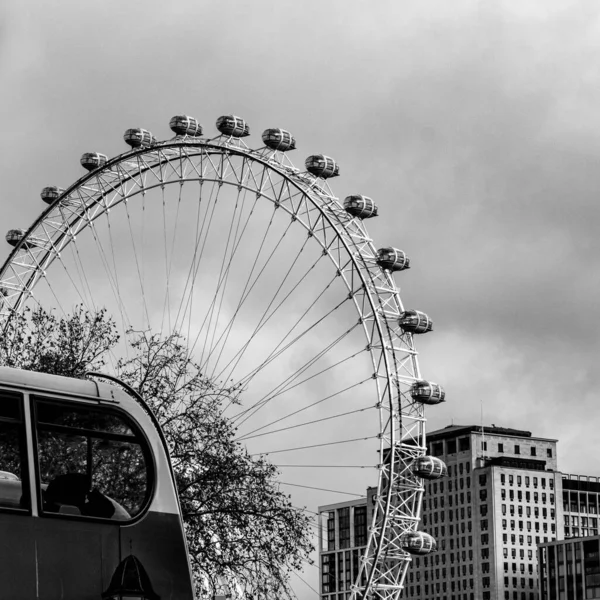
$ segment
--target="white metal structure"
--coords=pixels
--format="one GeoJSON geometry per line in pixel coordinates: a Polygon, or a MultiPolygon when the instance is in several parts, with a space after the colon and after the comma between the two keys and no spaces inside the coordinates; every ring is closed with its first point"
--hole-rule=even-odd
{"type": "MultiPolygon", "coordinates": [[[[253,453],[279,459],[280,452],[295,453],[306,464],[281,464],[282,486],[291,485],[301,504],[315,511],[318,504],[332,501],[333,493],[358,482],[352,493],[363,494],[367,484],[378,485],[377,506],[360,572],[366,574],[366,586],[352,586],[351,597],[398,598],[411,556],[403,549],[403,535],[418,528],[424,481],[413,473],[413,461],[426,453],[424,406],[410,395],[411,385],[421,380],[412,333],[398,325],[404,308],[391,271],[377,264],[378,253],[362,221],[346,211],[324,178],[294,167],[285,153],[266,146],[252,151],[239,137],[225,133],[212,139],[184,134],[156,143],[149,132],[136,136],[128,129],[128,142],[139,141],[131,150],[106,161],[85,161],[89,172],[67,188],[43,196],[48,206],[21,238],[11,242],[15,246],[0,271],[0,325],[6,324],[13,313],[40,306],[67,312],[78,302],[89,308],[107,307],[123,331],[149,329],[183,333],[195,358],[213,378],[241,385],[243,405],[227,409],[239,427],[239,437],[253,453]],[[370,443],[374,446],[368,456],[379,475],[363,482],[343,468],[369,466],[338,463],[363,461],[370,443]],[[319,478],[319,466],[330,468],[325,480],[319,478]],[[265,446],[265,441],[279,440],[279,447],[265,446]],[[326,490],[317,500],[306,495],[326,490]]],[[[178,116],[179,121],[191,122],[198,132],[197,120],[178,116]]]]}

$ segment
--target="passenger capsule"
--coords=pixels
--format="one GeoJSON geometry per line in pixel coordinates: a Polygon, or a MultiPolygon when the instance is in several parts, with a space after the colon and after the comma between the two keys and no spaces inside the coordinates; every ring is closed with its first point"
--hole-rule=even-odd
{"type": "Polygon", "coordinates": [[[44,187],[40,195],[43,201],[48,204],[52,204],[65,190],[61,188],[54,186],[44,187]]]}
{"type": "Polygon", "coordinates": [[[339,175],[339,167],[333,159],[324,155],[312,155],[305,159],[305,166],[308,171],[317,177],[326,178],[334,177],[339,175]]]}
{"type": "Polygon", "coordinates": [[[139,128],[132,128],[126,130],[123,137],[125,142],[133,148],[151,146],[156,143],[156,138],[147,130],[139,128]]]}
{"type": "Polygon", "coordinates": [[[404,533],[400,537],[400,545],[407,553],[418,555],[424,555],[436,550],[437,546],[435,539],[430,535],[424,532],[418,531],[404,533]]]}
{"type": "Polygon", "coordinates": [[[271,128],[264,131],[262,135],[262,140],[266,146],[275,150],[283,151],[294,150],[296,147],[296,140],[288,130],[271,128]]]}
{"type": "Polygon", "coordinates": [[[434,405],[445,401],[445,391],[440,385],[432,382],[421,380],[413,383],[410,390],[410,394],[413,399],[418,402],[429,405],[434,405]]]}
{"type": "Polygon", "coordinates": [[[410,260],[404,251],[391,247],[386,247],[378,250],[376,262],[382,269],[386,269],[392,271],[402,271],[410,268],[410,260]]]}
{"type": "MultiPolygon", "coordinates": [[[[26,235],[26,231],[22,229],[12,229],[7,232],[5,239],[11,246],[16,247],[21,240],[26,235]]],[[[23,244],[22,248],[31,248],[37,245],[35,239],[31,238],[23,244]]]]}
{"type": "Polygon", "coordinates": [[[194,137],[201,136],[203,132],[203,128],[194,117],[183,115],[177,115],[171,118],[169,125],[172,131],[178,135],[185,135],[194,137]]]}
{"type": "Polygon", "coordinates": [[[399,321],[399,325],[403,330],[405,332],[409,332],[415,334],[419,334],[426,333],[433,330],[433,325],[432,321],[425,313],[415,310],[407,310],[400,314],[399,321]]]}
{"type": "Polygon", "coordinates": [[[250,134],[248,125],[242,118],[232,115],[225,115],[219,117],[216,122],[216,127],[222,134],[237,137],[245,137],[250,134]]]}
{"type": "Polygon", "coordinates": [[[106,155],[99,153],[86,153],[81,156],[80,162],[82,166],[90,171],[103,167],[106,163],[108,159],[106,155]]]}
{"type": "Polygon", "coordinates": [[[430,480],[439,479],[447,476],[447,465],[439,458],[427,455],[419,457],[414,461],[412,469],[414,474],[419,477],[430,480]]]}
{"type": "Polygon", "coordinates": [[[378,207],[371,198],[361,195],[353,195],[345,198],[343,206],[346,211],[351,215],[362,219],[374,217],[378,216],[378,207]]]}

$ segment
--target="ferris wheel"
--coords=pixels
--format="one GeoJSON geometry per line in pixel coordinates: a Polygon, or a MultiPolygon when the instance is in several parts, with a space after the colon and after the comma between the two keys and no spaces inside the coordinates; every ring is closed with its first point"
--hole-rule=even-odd
{"type": "Polygon", "coordinates": [[[113,158],[97,152],[85,153],[80,160],[87,173],[67,188],[47,187],[40,194],[47,207],[27,230],[11,229],[5,238],[14,247],[0,270],[0,328],[4,328],[14,314],[38,306],[67,314],[78,303],[90,309],[107,308],[123,332],[147,330],[184,335],[190,353],[214,381],[230,382],[242,389],[241,405],[226,408],[251,454],[268,456],[280,468],[282,489],[292,494],[296,504],[312,511],[337,499],[364,496],[367,485],[376,486],[375,509],[366,547],[354,584],[348,589],[351,599],[372,596],[393,599],[399,597],[412,554],[424,554],[436,548],[434,539],[418,529],[425,480],[444,476],[445,464],[426,454],[424,406],[444,401],[443,388],[421,376],[413,336],[430,332],[433,323],[425,313],[404,307],[393,277],[410,266],[405,252],[390,246],[377,249],[366,231],[365,221],[379,214],[373,199],[357,193],[338,201],[328,182],[340,172],[335,160],[325,155],[310,155],[300,170],[287,157],[297,144],[288,130],[267,129],[257,150],[244,143],[250,129],[244,120],[231,114],[217,119],[217,137],[206,137],[196,118],[175,115],[169,123],[175,137],[160,142],[146,129],[128,129],[123,137],[131,149],[113,158]]]}

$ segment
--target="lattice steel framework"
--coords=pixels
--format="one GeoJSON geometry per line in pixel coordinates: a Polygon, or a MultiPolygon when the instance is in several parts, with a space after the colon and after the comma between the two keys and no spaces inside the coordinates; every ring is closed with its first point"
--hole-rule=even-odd
{"type": "Polygon", "coordinates": [[[177,136],[171,140],[132,150],[110,159],[104,166],[83,176],[63,192],[36,220],[0,269],[0,327],[4,327],[13,313],[21,311],[28,300],[36,301],[35,286],[66,247],[107,211],[153,188],[190,181],[211,182],[247,190],[289,214],[291,220],[302,226],[333,263],[356,308],[371,358],[379,413],[380,464],[376,508],[357,582],[366,574],[366,586],[352,586],[352,598],[372,597],[394,599],[399,597],[410,558],[401,545],[401,534],[418,529],[424,482],[411,471],[414,459],[425,454],[425,418],[422,404],[414,401],[409,392],[411,384],[421,379],[412,334],[403,332],[398,325],[398,318],[404,308],[390,271],[381,269],[376,262],[376,249],[362,221],[346,212],[325,180],[295,168],[284,153],[265,148],[251,150],[239,139],[223,136],[212,139],[177,136]]]}

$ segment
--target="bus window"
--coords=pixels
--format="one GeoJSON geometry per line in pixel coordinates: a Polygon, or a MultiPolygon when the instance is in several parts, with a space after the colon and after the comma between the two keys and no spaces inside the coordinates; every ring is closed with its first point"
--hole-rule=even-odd
{"type": "Polygon", "coordinates": [[[29,495],[27,483],[27,463],[25,449],[24,423],[22,409],[22,395],[5,391],[0,391],[0,508],[29,509],[29,495]]]}
{"type": "Polygon", "coordinates": [[[138,515],[145,505],[151,489],[151,467],[150,452],[143,437],[132,424],[118,413],[108,409],[63,403],[35,398],[35,406],[38,462],[43,514],[77,515],[117,520],[128,520],[138,515]]]}

